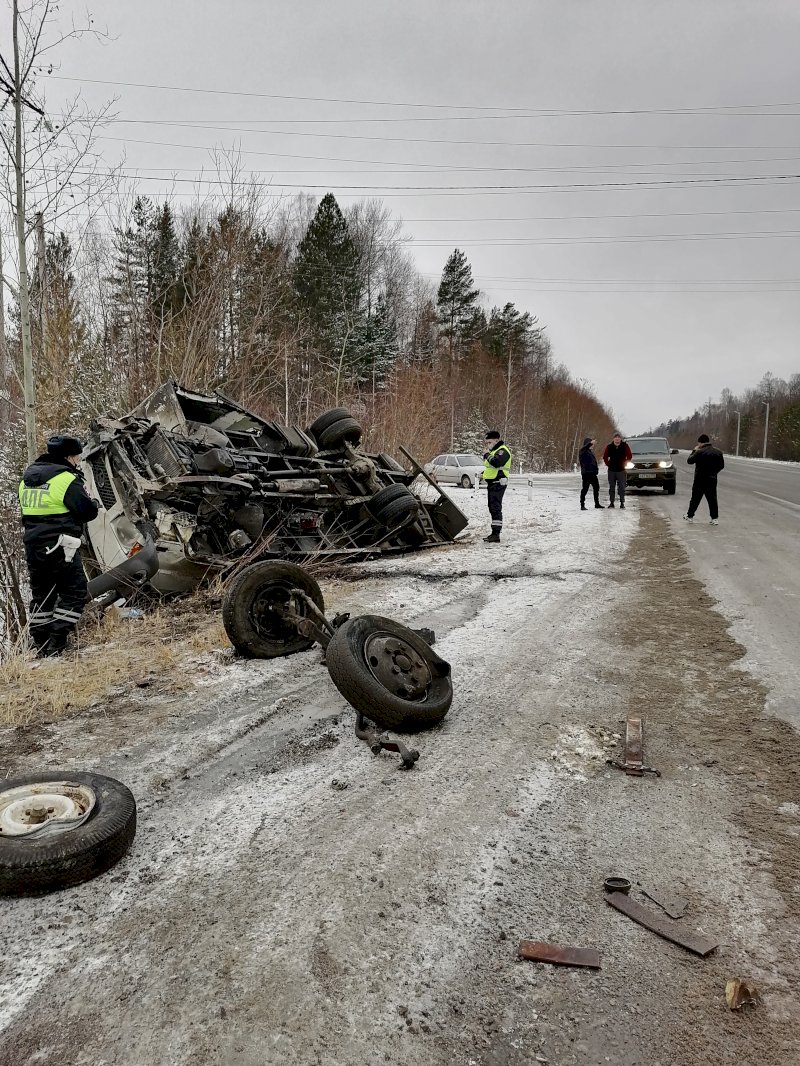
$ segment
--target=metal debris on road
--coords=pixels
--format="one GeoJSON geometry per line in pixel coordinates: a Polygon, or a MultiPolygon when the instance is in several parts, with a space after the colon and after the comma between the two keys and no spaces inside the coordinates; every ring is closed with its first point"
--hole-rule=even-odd
{"type": "Polygon", "coordinates": [[[703,958],[718,948],[718,943],[693,930],[688,929],[682,926],[676,928],[672,922],[634,901],[622,893],[616,892],[605,896],[606,902],[635,921],[660,936],[703,958]]]}
{"type": "Polygon", "coordinates": [[[628,895],[632,886],[629,879],[619,876],[610,876],[605,879],[603,885],[604,891],[608,893],[618,891],[628,895]]]}
{"type": "Polygon", "coordinates": [[[658,906],[662,908],[669,917],[677,920],[684,916],[688,907],[688,901],[678,896],[674,896],[666,892],[645,887],[639,884],[640,891],[658,906]]]}
{"type": "Polygon", "coordinates": [[[624,763],[617,760],[607,760],[607,764],[622,770],[628,775],[641,776],[645,773],[651,773],[660,778],[660,772],[655,768],[643,765],[643,726],[641,717],[631,716],[626,720],[625,754],[624,763]]]}
{"type": "Polygon", "coordinates": [[[407,770],[413,769],[416,762],[420,756],[419,750],[414,749],[410,750],[398,739],[391,740],[385,732],[379,733],[367,727],[362,712],[356,708],[355,734],[360,739],[366,742],[373,753],[377,755],[383,750],[393,751],[399,753],[401,758],[401,764],[400,769],[407,770]]]}
{"type": "Polygon", "coordinates": [[[727,981],[725,994],[727,1006],[732,1010],[739,1010],[746,1006],[758,1006],[761,1002],[761,996],[755,986],[741,978],[735,978],[727,981]]]}
{"type": "Polygon", "coordinates": [[[600,969],[601,965],[599,952],[592,948],[578,948],[542,942],[523,940],[518,947],[518,954],[520,958],[532,961],[544,962],[559,965],[600,969]]]}

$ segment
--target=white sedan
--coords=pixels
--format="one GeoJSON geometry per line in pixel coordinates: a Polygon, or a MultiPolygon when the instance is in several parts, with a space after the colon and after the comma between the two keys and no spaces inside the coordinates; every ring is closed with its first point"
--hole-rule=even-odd
{"type": "Polygon", "coordinates": [[[443,454],[436,457],[424,467],[425,471],[441,484],[455,484],[465,488],[470,488],[480,484],[484,465],[482,458],[476,454],[466,453],[443,454]]]}

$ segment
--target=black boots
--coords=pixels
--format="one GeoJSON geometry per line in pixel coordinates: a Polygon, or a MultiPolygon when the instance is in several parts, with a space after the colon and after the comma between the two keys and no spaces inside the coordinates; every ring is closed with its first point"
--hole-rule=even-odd
{"type": "Polygon", "coordinates": [[[597,509],[604,509],[604,506],[598,502],[595,502],[594,506],[596,510],[597,509]]]}
{"type": "Polygon", "coordinates": [[[483,538],[485,543],[500,543],[500,536],[498,532],[492,531],[487,537],[483,538]]]}
{"type": "Polygon", "coordinates": [[[580,507],[581,510],[584,511],[587,509],[585,503],[581,502],[580,507]]]}
{"type": "Polygon", "coordinates": [[[609,503],[608,507],[611,509],[612,509],[615,507],[615,503],[612,499],[609,503]]]}

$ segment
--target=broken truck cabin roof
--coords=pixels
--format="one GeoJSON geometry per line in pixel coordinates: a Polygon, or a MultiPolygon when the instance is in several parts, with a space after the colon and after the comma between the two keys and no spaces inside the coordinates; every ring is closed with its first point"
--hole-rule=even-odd
{"type": "Polygon", "coordinates": [[[105,571],[124,562],[140,546],[152,540],[158,553],[159,571],[150,581],[161,592],[187,591],[239,559],[351,556],[362,558],[378,553],[404,551],[451,542],[467,525],[467,518],[443,492],[433,503],[421,499],[410,488],[422,470],[413,459],[408,471],[387,453],[369,454],[361,449],[362,429],[346,409],[337,408],[320,415],[306,430],[263,419],[220,394],[206,395],[168,381],[122,419],[99,418],[93,423],[82,461],[88,490],[102,505],[99,515],[88,527],[89,570],[105,571]]]}

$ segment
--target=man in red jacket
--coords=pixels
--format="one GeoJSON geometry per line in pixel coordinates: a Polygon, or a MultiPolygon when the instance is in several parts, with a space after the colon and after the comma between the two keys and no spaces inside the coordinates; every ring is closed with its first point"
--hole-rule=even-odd
{"type": "Polygon", "coordinates": [[[609,494],[609,508],[615,508],[615,489],[619,492],[620,509],[625,509],[626,472],[625,474],[626,464],[632,460],[632,454],[628,445],[623,439],[618,430],[614,435],[611,442],[605,446],[602,458],[608,470],[609,494]]]}

